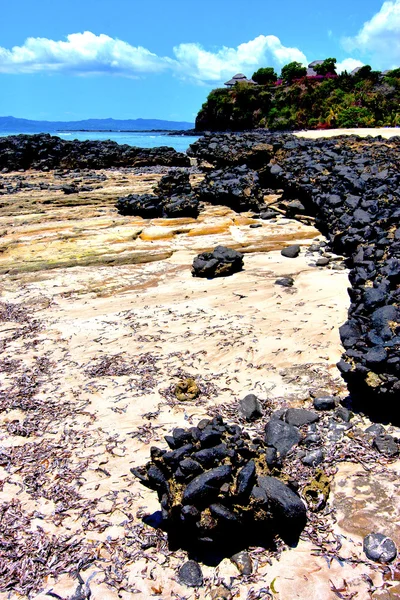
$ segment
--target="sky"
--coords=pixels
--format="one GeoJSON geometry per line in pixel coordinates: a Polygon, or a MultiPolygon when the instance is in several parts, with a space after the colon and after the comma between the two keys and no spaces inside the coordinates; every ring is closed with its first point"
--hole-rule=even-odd
{"type": "Polygon", "coordinates": [[[280,0],[66,0],[1,0],[0,41],[0,116],[11,116],[39,120],[73,120],[111,117],[117,119],[152,118],[192,122],[211,89],[221,86],[238,71],[249,77],[260,67],[273,66],[278,74],[284,65],[294,60],[306,65],[313,60],[335,57],[339,71],[366,64],[379,71],[400,66],[400,0],[337,0],[331,3],[324,0],[280,0]]]}

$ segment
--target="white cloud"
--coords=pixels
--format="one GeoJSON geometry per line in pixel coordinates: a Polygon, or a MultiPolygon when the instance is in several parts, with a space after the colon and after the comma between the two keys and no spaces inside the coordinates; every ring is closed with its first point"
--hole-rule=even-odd
{"type": "Polygon", "coordinates": [[[278,38],[272,35],[266,36],[261,35],[248,42],[240,44],[236,49],[224,46],[220,49],[213,52],[205,50],[200,44],[194,43],[180,44],[174,48],[174,54],[177,60],[178,66],[177,72],[181,75],[202,82],[219,82],[239,72],[243,71],[247,76],[251,76],[253,71],[263,66],[272,66],[278,68],[292,61],[297,61],[303,64],[307,63],[306,57],[299,49],[284,46],[278,38]]]}
{"type": "Polygon", "coordinates": [[[45,38],[28,38],[22,46],[16,46],[9,50],[0,46],[0,73],[20,73],[57,72],[80,74],[111,74],[129,77],[133,77],[148,73],[155,73],[167,70],[182,78],[193,80],[199,83],[218,83],[240,71],[244,71],[246,75],[251,76],[253,71],[262,66],[271,66],[278,68],[294,60],[307,64],[306,56],[298,49],[284,46],[276,36],[259,36],[234,48],[224,46],[214,51],[205,50],[198,43],[187,43],[179,45],[173,49],[174,57],[161,57],[140,46],[135,47],[124,41],[112,38],[104,34],[96,35],[91,32],[69,34],[65,41],[57,41],[45,38]]]}
{"type": "Polygon", "coordinates": [[[369,21],[365,22],[363,26],[356,36],[351,38],[347,38],[343,40],[344,47],[349,50],[358,50],[363,54],[367,54],[371,56],[374,68],[392,68],[400,66],[400,0],[391,0],[383,3],[380,11],[373,16],[369,21]]]}
{"type": "Polygon", "coordinates": [[[9,50],[0,47],[0,72],[7,73],[31,73],[44,71],[57,72],[69,72],[86,74],[93,73],[111,73],[129,76],[134,76],[141,73],[158,72],[171,67],[175,61],[165,57],[160,57],[143,47],[135,47],[123,41],[112,38],[104,34],[96,35],[91,32],[87,31],[83,33],[76,33],[68,35],[65,41],[56,41],[45,38],[28,38],[22,46],[16,46],[9,50]]]}
{"type": "Polygon", "coordinates": [[[357,59],[351,58],[347,58],[342,61],[336,63],[336,72],[339,73],[343,73],[341,72],[346,71],[350,74],[355,68],[363,66],[364,64],[363,62],[357,59]]]}

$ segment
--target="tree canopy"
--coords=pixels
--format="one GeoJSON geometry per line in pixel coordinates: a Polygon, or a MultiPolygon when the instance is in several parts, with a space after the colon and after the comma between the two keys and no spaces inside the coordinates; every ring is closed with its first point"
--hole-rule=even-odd
{"type": "Polygon", "coordinates": [[[268,67],[264,68],[259,68],[257,71],[253,73],[252,78],[255,82],[261,85],[266,85],[275,83],[277,80],[277,75],[275,71],[272,67],[268,67]]]}
{"type": "Polygon", "coordinates": [[[288,83],[292,83],[293,79],[304,77],[307,73],[307,69],[300,63],[296,61],[294,61],[282,67],[281,73],[281,77],[284,81],[288,83]]]}
{"type": "Polygon", "coordinates": [[[320,64],[318,64],[313,67],[317,74],[325,76],[329,73],[334,74],[336,74],[336,58],[327,58],[320,64]]]}

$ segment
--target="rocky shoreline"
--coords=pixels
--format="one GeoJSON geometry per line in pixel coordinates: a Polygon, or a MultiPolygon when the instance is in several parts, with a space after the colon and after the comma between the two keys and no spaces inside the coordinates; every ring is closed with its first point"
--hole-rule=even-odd
{"type": "MultiPolygon", "coordinates": [[[[398,140],[343,138],[310,142],[289,136],[257,133],[204,136],[188,152],[197,167],[156,165],[112,167],[38,169],[36,159],[25,172],[3,172],[0,177],[1,239],[0,365],[5,378],[0,391],[2,418],[0,426],[0,505],[5,543],[0,549],[3,572],[1,600],[14,594],[39,600],[49,597],[139,598],[176,596],[205,599],[293,598],[293,587],[301,600],[339,597],[386,600],[398,592],[398,508],[399,428],[370,422],[365,414],[369,403],[394,422],[397,372],[397,312],[397,276],[398,140]],[[343,256],[350,269],[352,305],[341,333],[345,348],[342,360],[338,332],[346,313],[346,273],[343,256]],[[350,396],[335,364],[351,366],[350,396]],[[369,391],[357,406],[355,393],[362,383],[369,391]],[[370,351],[385,351],[384,361],[371,361],[370,351]],[[365,367],[379,378],[380,386],[371,386],[365,367]],[[209,543],[223,552],[210,562],[209,543]]],[[[83,145],[74,149],[76,165],[85,160],[83,145]]]]}
{"type": "Polygon", "coordinates": [[[0,171],[4,172],[31,169],[41,170],[60,169],[96,169],[124,167],[160,166],[190,166],[190,162],[185,154],[177,152],[172,148],[167,146],[148,149],[119,144],[110,140],[104,141],[91,141],[65,140],[49,134],[39,134],[29,135],[22,134],[0,138],[0,171]]]}
{"type": "MultiPolygon", "coordinates": [[[[229,134],[207,135],[190,147],[189,154],[216,167],[228,164],[254,166],[264,163],[258,170],[257,183],[244,206],[253,209],[260,187],[269,189],[282,190],[284,199],[298,202],[298,212],[315,217],[317,227],[328,237],[332,251],[346,256],[351,269],[349,277],[352,287],[349,291],[351,301],[348,320],[340,329],[342,342],[346,351],[338,365],[355,399],[362,397],[363,409],[374,409],[374,403],[379,403],[378,415],[397,420],[396,397],[400,390],[400,313],[398,309],[400,272],[400,231],[398,224],[400,213],[400,197],[399,190],[400,138],[376,138],[367,140],[354,137],[314,140],[299,139],[290,135],[273,135],[256,132],[241,136],[229,134]]],[[[221,171],[215,170],[207,175],[217,189],[216,180],[224,188],[224,177],[221,171]]],[[[235,177],[235,167],[226,168],[235,177]]],[[[219,201],[223,203],[223,195],[219,194],[219,201]]]]}

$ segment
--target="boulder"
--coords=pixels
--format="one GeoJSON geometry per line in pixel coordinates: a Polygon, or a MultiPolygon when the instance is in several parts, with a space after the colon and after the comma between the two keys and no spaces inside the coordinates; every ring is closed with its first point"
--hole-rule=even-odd
{"type": "Polygon", "coordinates": [[[206,252],[200,254],[193,260],[192,275],[196,277],[212,278],[231,275],[242,270],[243,266],[243,256],[241,253],[223,246],[217,246],[213,252],[206,252]]]}

